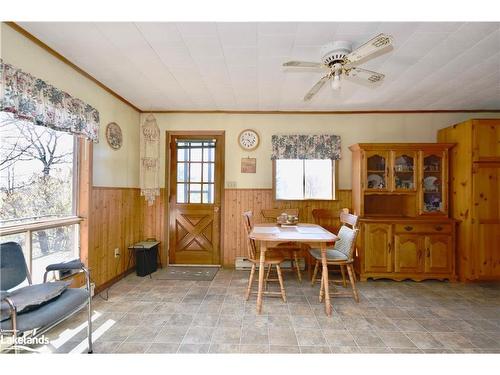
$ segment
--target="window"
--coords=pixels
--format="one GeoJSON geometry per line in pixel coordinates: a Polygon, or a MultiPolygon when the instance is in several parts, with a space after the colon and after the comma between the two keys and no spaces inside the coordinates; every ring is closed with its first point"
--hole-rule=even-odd
{"type": "Polygon", "coordinates": [[[195,203],[214,204],[214,183],[215,161],[215,140],[177,141],[177,203],[195,203]]]}
{"type": "Polygon", "coordinates": [[[46,265],[79,257],[78,224],[64,220],[76,217],[77,168],[76,151],[77,144],[75,136],[15,119],[11,114],[0,112],[0,224],[2,232],[0,242],[13,241],[19,242],[23,248],[34,282],[41,282],[46,265]],[[53,222],[59,223],[56,227],[53,222]]]}
{"type": "Polygon", "coordinates": [[[278,159],[274,161],[275,165],[274,171],[275,197],[278,200],[330,200],[335,199],[335,161],[328,159],[312,159],[308,160],[296,159],[278,159]]]}

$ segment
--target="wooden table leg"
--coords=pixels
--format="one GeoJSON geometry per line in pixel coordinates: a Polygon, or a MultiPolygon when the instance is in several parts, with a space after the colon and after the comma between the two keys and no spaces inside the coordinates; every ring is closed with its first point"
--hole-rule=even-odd
{"type": "Polygon", "coordinates": [[[264,284],[265,262],[265,255],[267,248],[267,244],[263,241],[261,241],[260,251],[259,272],[258,286],[257,303],[257,313],[261,314],[262,306],[262,300],[264,284]]]}
{"type": "Polygon", "coordinates": [[[325,311],[327,315],[327,316],[331,316],[331,312],[332,308],[331,307],[329,289],[328,272],[326,252],[327,251],[326,244],[327,243],[321,243],[322,266],[322,276],[324,292],[325,307],[325,311]]]}

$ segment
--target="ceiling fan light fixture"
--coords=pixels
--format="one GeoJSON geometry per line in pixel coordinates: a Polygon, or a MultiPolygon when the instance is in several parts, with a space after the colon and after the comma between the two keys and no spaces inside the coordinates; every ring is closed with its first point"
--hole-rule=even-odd
{"type": "Polygon", "coordinates": [[[341,87],[341,82],[340,75],[336,74],[335,74],[331,82],[331,86],[333,90],[339,90],[341,87]]]}

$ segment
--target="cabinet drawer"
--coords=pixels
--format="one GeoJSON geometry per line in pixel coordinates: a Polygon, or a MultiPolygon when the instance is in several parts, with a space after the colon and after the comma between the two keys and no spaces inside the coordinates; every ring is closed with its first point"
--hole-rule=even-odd
{"type": "Polygon", "coordinates": [[[398,233],[451,233],[452,229],[451,224],[443,224],[439,223],[431,224],[409,223],[407,224],[395,224],[395,232],[398,233]]]}

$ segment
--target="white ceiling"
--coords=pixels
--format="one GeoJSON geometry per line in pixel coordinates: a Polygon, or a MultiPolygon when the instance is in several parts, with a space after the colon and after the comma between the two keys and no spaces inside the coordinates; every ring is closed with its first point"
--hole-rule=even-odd
{"type": "Polygon", "coordinates": [[[335,110],[423,110],[500,109],[500,23],[462,23],[458,22],[426,23],[403,22],[391,23],[332,22],[328,23],[311,22],[211,23],[196,22],[166,23],[44,23],[22,22],[19,25],[142,110],[243,110],[278,111],[297,110],[306,111],[335,110]],[[381,86],[374,88],[345,81],[340,92],[333,91],[327,84],[311,102],[303,102],[302,97],[321,76],[320,70],[287,70],[280,65],[290,59],[320,61],[320,46],[332,40],[349,40],[356,47],[381,32],[394,36],[394,50],[363,63],[362,68],[378,71],[387,76],[381,86]]]}

